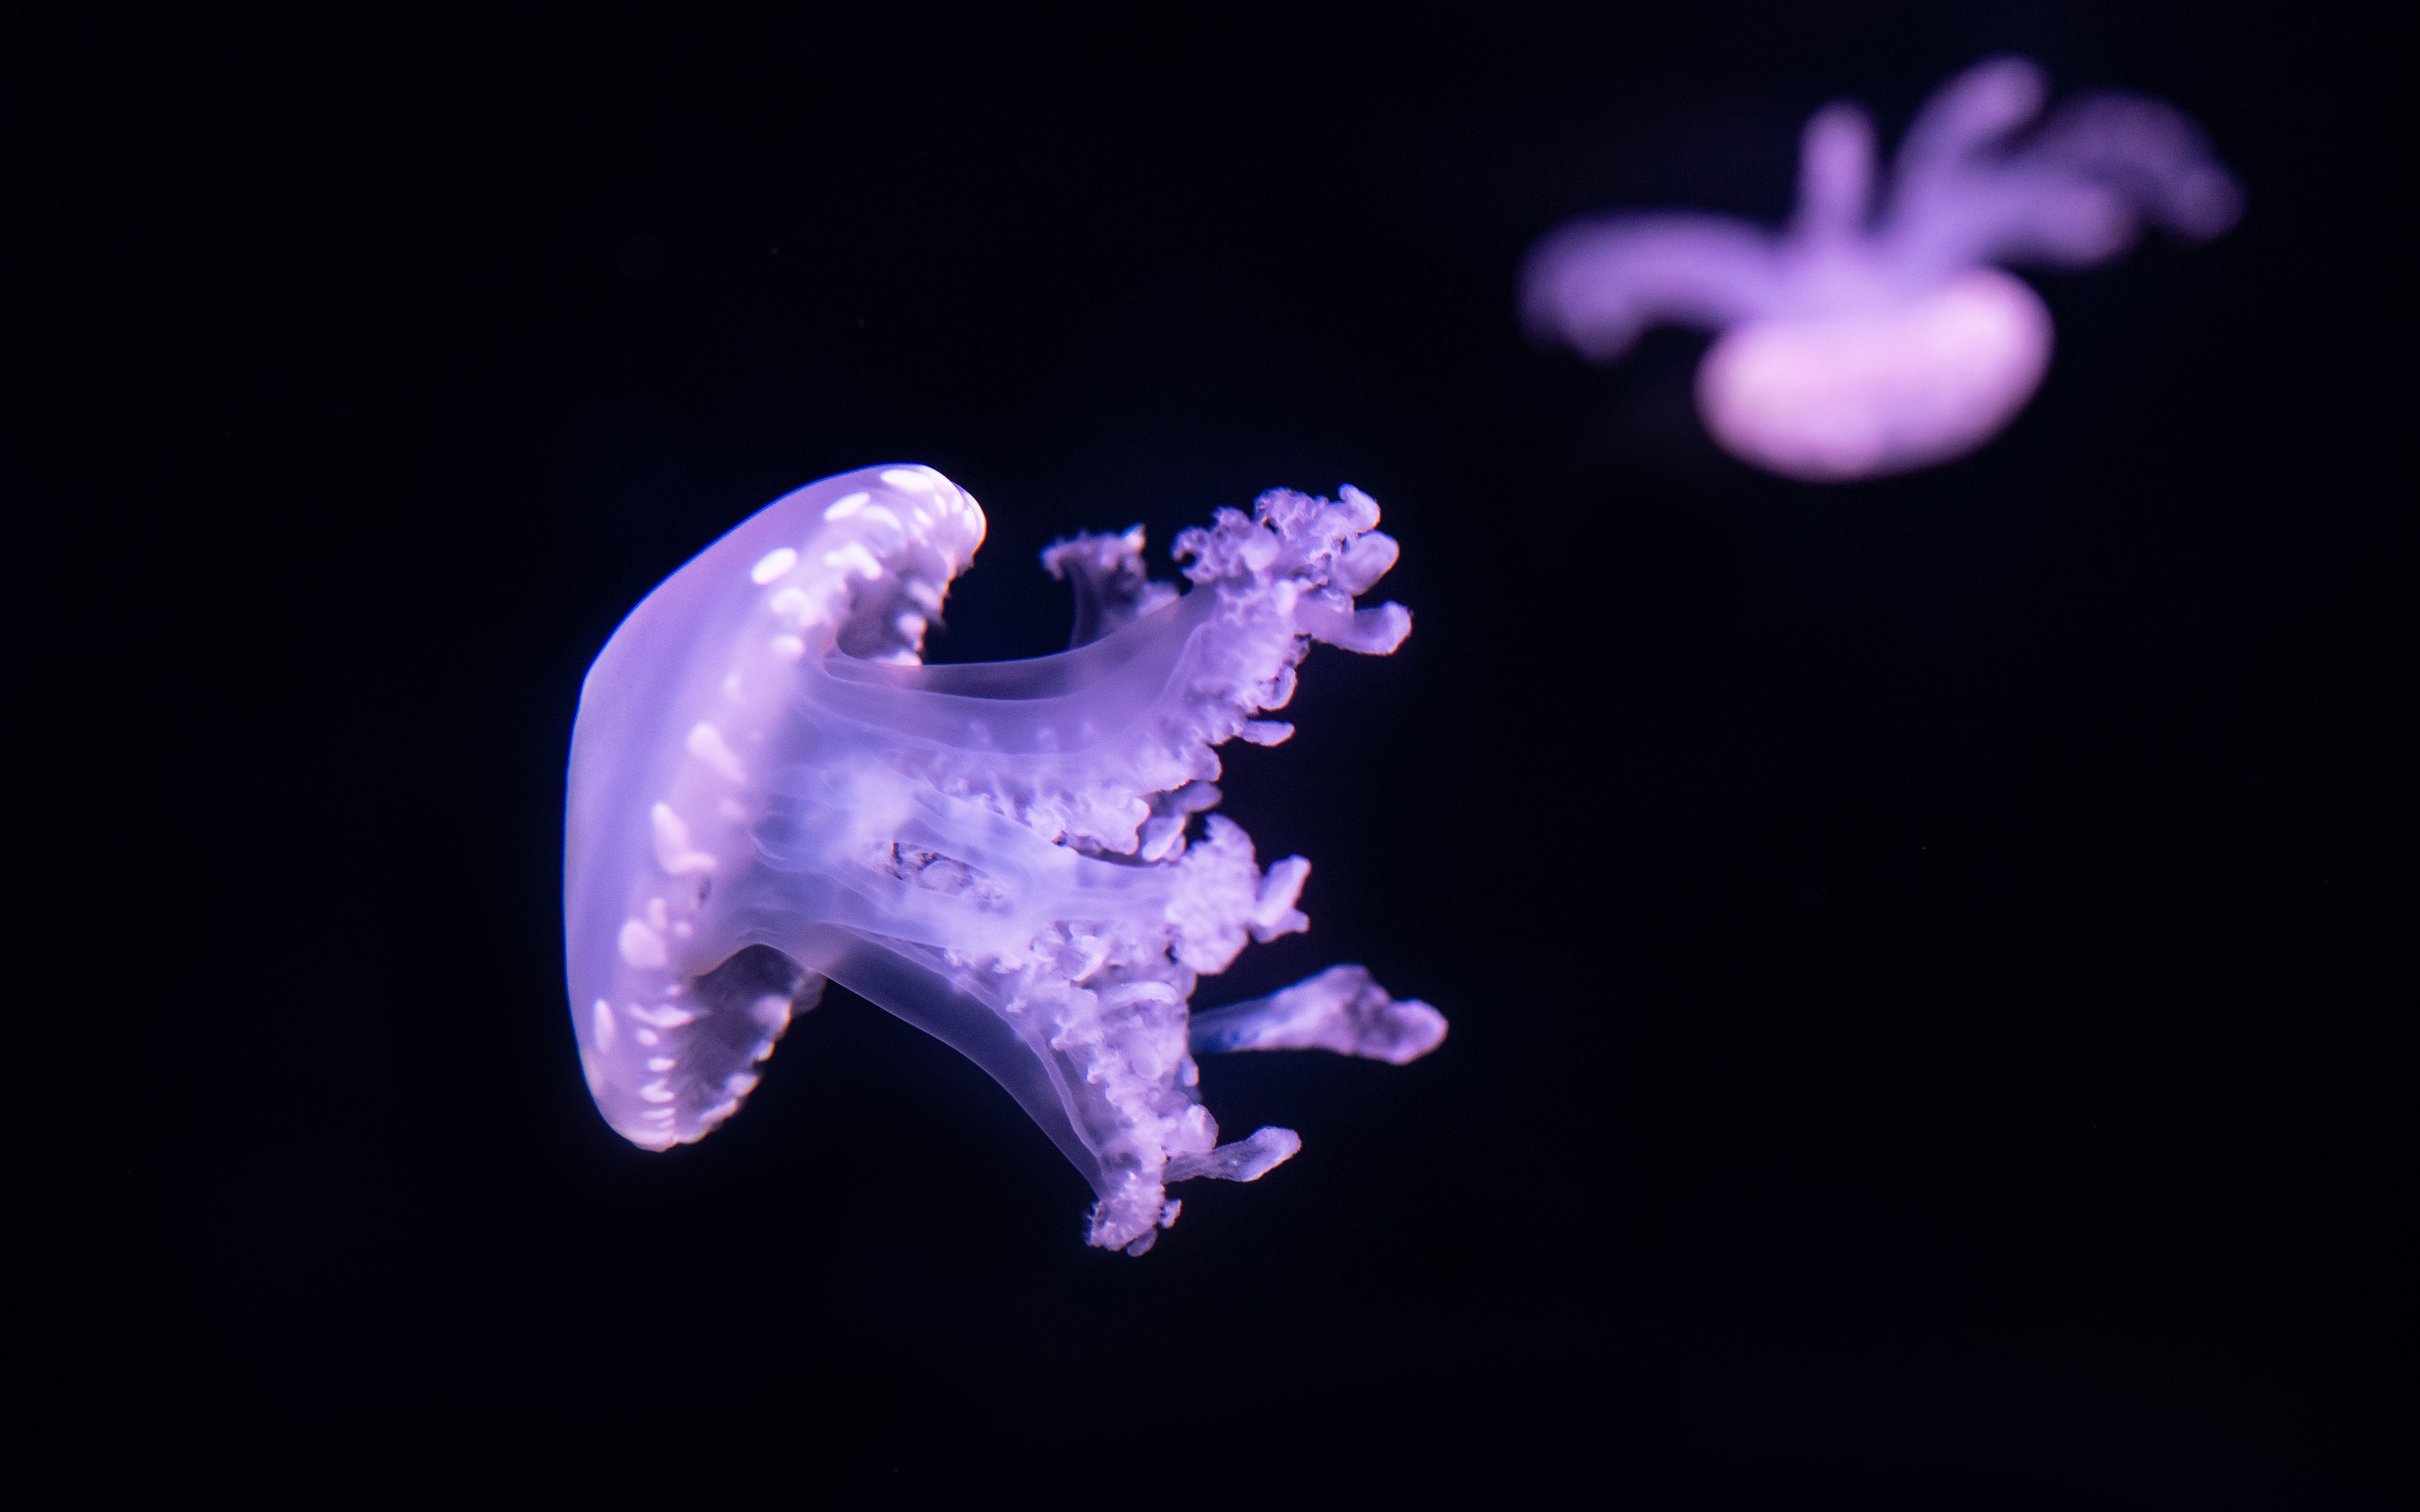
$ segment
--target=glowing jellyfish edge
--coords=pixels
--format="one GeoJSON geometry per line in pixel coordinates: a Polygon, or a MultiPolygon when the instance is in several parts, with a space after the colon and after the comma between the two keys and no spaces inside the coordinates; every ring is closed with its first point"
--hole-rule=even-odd
{"type": "Polygon", "coordinates": [[[2071,98],[2038,124],[2047,81],[2028,60],[1987,59],[1947,83],[1923,107],[1901,143],[1886,200],[1876,209],[1874,128],[1857,106],[1836,102],[1810,118],[1802,139],[1798,203],[1792,225],[1780,236],[1730,217],[1685,212],[1621,215],[1575,223],[1541,240],[1521,281],[1524,316],[1532,333],[1604,363],[1619,358],[1647,327],[1667,322],[1723,331],[1698,372],[1697,403],[1711,434],[1736,455],[1769,471],[1811,482],[1842,482],[1926,467],[1969,453],[2021,412],[2048,368],[2052,318],[2035,292],[1991,263],[2087,267],[2122,254],[2150,222],[2194,240],[2222,234],[2240,215],[2243,195],[2189,119],[2158,100],[2114,93],[2071,98]]]}
{"type": "Polygon", "coordinates": [[[1278,490],[1175,541],[1191,591],[1146,579],[1140,529],[1058,543],[1043,563],[1076,588],[1078,629],[1068,652],[1013,663],[922,666],[922,638],[985,533],[977,502],[931,468],[894,465],[838,475],[789,493],[736,528],[654,590],[613,634],[583,684],[569,761],[565,889],[567,978],[581,1062],[599,1113],[630,1142],[654,1150],[699,1139],[737,1110],[786,1025],[831,979],[961,1050],[1008,1089],[1095,1189],[1088,1242],[1140,1254],[1179,1211],[1166,1185],[1197,1177],[1251,1180],[1300,1148],[1292,1131],[1271,1128],[1225,1145],[1197,1092],[1196,1052],[1315,1047],[1402,1064],[1436,1047],[1447,1025],[1426,1003],[1392,1000],[1360,966],[1336,966],[1277,995],[1187,1020],[1197,977],[1224,971],[1247,943],[1303,930],[1301,856],[1260,868],[1244,829],[1216,814],[1220,743],[1280,743],[1293,727],[1256,717],[1287,704],[1311,640],[1383,656],[1410,631],[1404,609],[1353,605],[1397,560],[1373,501],[1348,486],[1335,501],[1278,490]]]}

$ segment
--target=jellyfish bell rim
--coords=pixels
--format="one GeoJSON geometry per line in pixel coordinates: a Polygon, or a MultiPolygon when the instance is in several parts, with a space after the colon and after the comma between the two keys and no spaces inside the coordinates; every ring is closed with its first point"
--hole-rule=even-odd
{"type": "Polygon", "coordinates": [[[1837,484],[1884,477],[1945,463],[1985,445],[2022,412],[2047,373],[2055,341],[2053,319],[2040,295],[2023,280],[1995,267],[1967,269],[1924,293],[1881,309],[1807,316],[1777,316],[1744,322],[1724,331],[1699,364],[1694,387],[1699,416],[1717,443],[1752,466],[1804,483],[1837,484]]]}

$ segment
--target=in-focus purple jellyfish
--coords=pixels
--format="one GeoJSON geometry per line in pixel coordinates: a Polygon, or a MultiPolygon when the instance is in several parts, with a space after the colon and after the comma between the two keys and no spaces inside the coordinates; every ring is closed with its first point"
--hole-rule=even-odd
{"type": "Polygon", "coordinates": [[[599,1112],[628,1140],[652,1150],[699,1139],[737,1110],[787,1024],[832,980],[967,1054],[1005,1088],[1094,1187],[1089,1242],[1140,1254],[1179,1212],[1166,1186],[1196,1176],[1250,1181],[1297,1150],[1297,1135],[1273,1127],[1224,1145],[1197,1090],[1196,1053],[1312,1047],[1403,1064],[1436,1047],[1447,1024],[1428,1004],[1392,999],[1359,965],[1338,965],[1270,996],[1190,1017],[1197,977],[1224,971],[1246,945],[1306,929],[1296,901],[1311,865],[1298,856],[1261,868],[1245,830],[1215,813],[1222,742],[1281,743],[1293,727],[1258,717],[1288,703],[1310,640],[1384,656],[1410,631],[1402,606],[1353,607],[1398,558],[1374,501],[1348,486],[1335,501],[1278,490],[1175,541],[1191,590],[1146,577],[1141,529],[1057,543],[1043,564],[1074,586],[1078,624],[1067,652],[1017,662],[923,666],[923,637],[986,531],[977,502],[931,468],[895,465],[845,473],[790,492],[734,529],[655,589],[618,627],[585,677],[569,758],[565,890],[567,977],[581,1061],[599,1112]]]}
{"type": "Polygon", "coordinates": [[[1876,150],[1872,122],[1855,104],[1833,103],[1810,118],[1802,139],[1796,215],[1782,234],[1726,216],[1683,212],[1621,215],[1575,223],[1545,237],[1528,259],[1521,296],[1529,331],[1603,363],[1621,357],[1646,328],[1667,322],[1722,332],[1697,371],[1698,409],[1714,439],[1743,459],[1776,473],[1811,482],[1848,481],[1922,468],[1960,456],[1987,441],[2021,412],[2049,365],[2053,321],[2034,290],[1994,264],[2089,267],[2130,248],[2148,221],[2194,240],[2221,235],[2240,215],[2243,195],[2191,120],[2160,100],[2112,93],[2075,96],[2040,119],[2047,80],[2031,61],[2001,56],[1954,77],[1925,104],[1902,141],[1885,196],[1875,206],[1876,150]]]}

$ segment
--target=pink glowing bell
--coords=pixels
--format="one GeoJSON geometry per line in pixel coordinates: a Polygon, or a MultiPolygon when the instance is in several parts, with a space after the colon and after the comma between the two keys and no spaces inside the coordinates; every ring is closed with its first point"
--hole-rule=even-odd
{"type": "Polygon", "coordinates": [[[1914,470],[1954,458],[1979,446],[2014,420],[2047,371],[2053,338],[2052,319],[2040,299],[2023,282],[1993,268],[1977,268],[1914,300],[1869,313],[1752,321],[1730,329],[1717,340],[1697,371],[1697,405],[1709,430],[1729,451],[1767,471],[1808,482],[1838,482],[1914,470]]]}

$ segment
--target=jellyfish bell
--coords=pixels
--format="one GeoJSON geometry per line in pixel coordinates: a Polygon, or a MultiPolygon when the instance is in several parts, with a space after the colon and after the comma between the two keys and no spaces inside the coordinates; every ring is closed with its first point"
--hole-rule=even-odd
{"type": "Polygon", "coordinates": [[[1743,459],[1777,474],[1811,483],[1838,482],[1916,470],[1963,455],[1997,434],[2023,409],[2047,371],[2054,338],[2050,313],[2028,285],[1994,268],[1971,269],[1929,294],[1863,311],[1756,320],[1733,327],[1717,339],[1697,370],[1696,392],[1700,415],[1715,440],[1743,459]]]}
{"type": "Polygon", "coordinates": [[[1270,1127],[1225,1145],[1198,1091],[1197,1051],[1319,1047],[1401,1063],[1435,1047],[1446,1022],[1425,1003],[1394,1000],[1358,967],[1334,969],[1281,994],[1219,1010],[1205,1039],[1190,1033],[1188,1005],[1200,978],[1223,972],[1244,947],[1309,927],[1297,902],[1311,863],[1296,856],[1262,867],[1242,826],[1215,813],[1221,743],[1280,744],[1293,727],[1257,717],[1286,704],[1310,641],[1384,656],[1410,631],[1400,605],[1353,606],[1396,559],[1374,501],[1348,486],[1334,501],[1279,489],[1176,540],[1190,592],[1147,578],[1140,529],[1059,543],[1044,563],[1077,585],[1077,644],[1052,657],[925,667],[922,642],[986,530],[978,503],[932,468],[865,468],[797,489],[749,518],[666,579],[616,629],[584,680],[568,766],[565,887],[566,975],[581,1064],[599,1114],[632,1145],[659,1151],[702,1138],[739,1110],[789,1023],[833,980],[971,1057],[1004,1087],[1096,1190],[1089,1242],[1140,1254],[1178,1214],[1166,1185],[1192,1178],[1252,1180],[1300,1148],[1293,1132],[1270,1127]]]}

